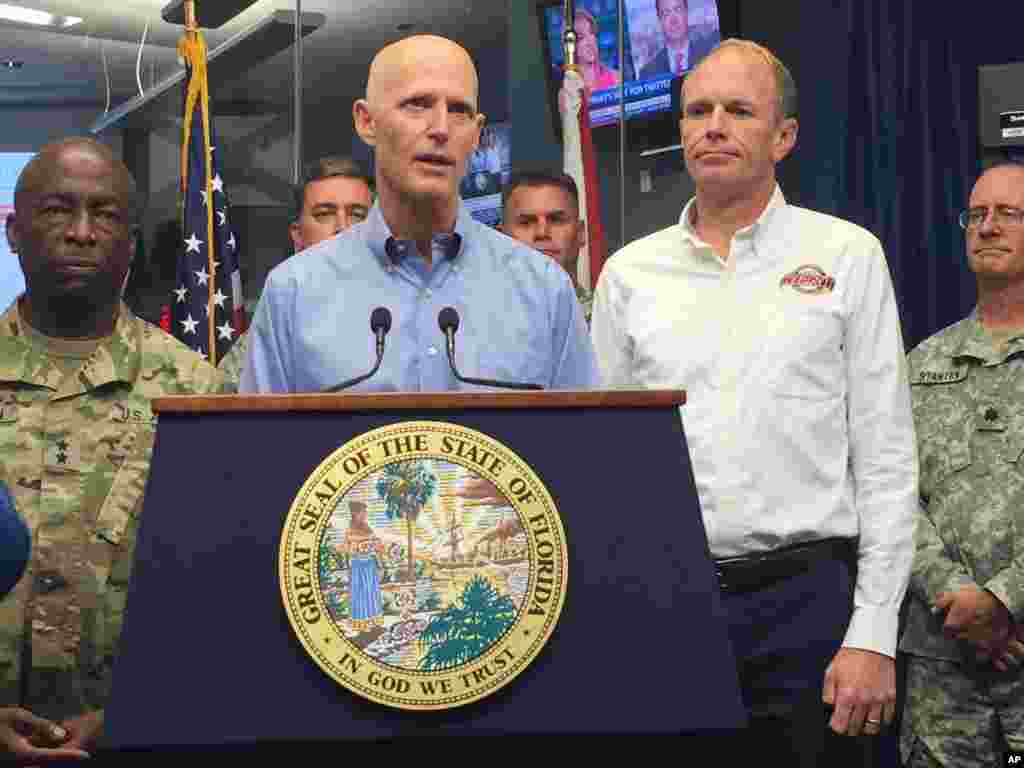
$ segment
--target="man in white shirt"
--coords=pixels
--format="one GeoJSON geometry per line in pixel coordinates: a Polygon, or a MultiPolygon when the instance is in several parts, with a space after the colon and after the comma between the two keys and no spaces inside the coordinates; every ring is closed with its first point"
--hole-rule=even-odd
{"type": "Polygon", "coordinates": [[[776,181],[775,166],[794,148],[797,133],[796,89],[786,68],[768,50],[747,41],[727,40],[683,81],[681,130],[686,165],[697,186],[678,223],[628,245],[606,263],[596,290],[591,333],[607,387],[686,388],[689,402],[681,409],[707,535],[716,564],[750,725],[748,748],[771,765],[834,765],[833,755],[861,742],[833,735],[877,735],[894,717],[896,624],[910,569],[917,484],[915,440],[897,306],[882,246],[872,234],[848,222],[787,204],[776,181]]]}

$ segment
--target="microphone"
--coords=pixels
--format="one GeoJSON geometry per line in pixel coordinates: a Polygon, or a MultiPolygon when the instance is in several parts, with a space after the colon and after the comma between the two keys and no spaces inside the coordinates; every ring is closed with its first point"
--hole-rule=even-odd
{"type": "Polygon", "coordinates": [[[376,361],[372,369],[367,373],[321,390],[325,393],[337,392],[359,383],[369,378],[377,372],[382,361],[385,345],[385,337],[391,327],[391,314],[386,307],[377,307],[372,311],[370,319],[370,327],[376,338],[376,361]]]}
{"type": "Polygon", "coordinates": [[[31,537],[27,525],[18,513],[12,496],[6,484],[0,481],[0,553],[0,597],[5,596],[18,582],[24,573],[31,551],[31,537]]]}
{"type": "Polygon", "coordinates": [[[441,331],[445,334],[448,359],[453,373],[457,380],[466,383],[504,388],[527,390],[543,390],[542,386],[537,384],[516,382],[506,382],[494,380],[464,377],[458,371],[455,360],[455,347],[454,336],[459,327],[460,319],[456,310],[450,306],[442,309],[438,316],[438,324],[441,331]]]}

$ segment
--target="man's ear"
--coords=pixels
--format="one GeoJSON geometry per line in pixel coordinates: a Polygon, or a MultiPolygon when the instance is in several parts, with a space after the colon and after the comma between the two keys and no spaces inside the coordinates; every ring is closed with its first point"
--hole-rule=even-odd
{"type": "Polygon", "coordinates": [[[289,232],[296,254],[302,250],[303,250],[304,242],[301,233],[301,229],[298,222],[292,222],[289,226],[289,232]]]}
{"type": "Polygon", "coordinates": [[[577,238],[578,247],[581,249],[586,246],[588,237],[587,226],[585,219],[578,219],[577,238]]]}
{"type": "Polygon", "coordinates": [[[15,214],[12,212],[7,215],[5,222],[6,235],[9,249],[12,253],[17,254],[18,250],[17,245],[18,242],[16,229],[15,214]]]}
{"type": "Polygon", "coordinates": [[[775,162],[779,162],[791,153],[796,143],[798,131],[798,121],[794,118],[786,118],[782,122],[776,141],[774,150],[775,162]]]}
{"type": "Polygon", "coordinates": [[[360,137],[367,145],[372,147],[376,145],[375,123],[368,102],[364,99],[360,99],[353,103],[353,114],[354,126],[356,131],[360,137]]]}

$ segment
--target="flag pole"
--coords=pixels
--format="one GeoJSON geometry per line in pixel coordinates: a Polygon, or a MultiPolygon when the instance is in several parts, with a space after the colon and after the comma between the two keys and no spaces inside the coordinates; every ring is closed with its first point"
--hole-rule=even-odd
{"type": "Polygon", "coordinates": [[[604,230],[601,222],[597,167],[590,130],[589,89],[576,57],[578,36],[575,30],[575,1],[563,0],[563,45],[565,57],[563,84],[559,96],[559,110],[562,114],[563,140],[563,171],[574,179],[578,188],[579,216],[585,223],[587,234],[586,241],[580,250],[574,282],[584,292],[590,292],[596,284],[597,275],[604,260],[605,247],[604,230]]]}
{"type": "MultiPolygon", "coordinates": [[[[193,79],[199,78],[200,86],[196,95],[200,104],[203,123],[204,144],[202,149],[204,161],[204,183],[206,194],[208,271],[207,327],[208,335],[208,357],[212,365],[217,365],[216,352],[216,329],[214,295],[216,288],[216,270],[214,238],[214,201],[210,157],[211,149],[209,111],[209,97],[205,47],[202,43],[196,16],[196,0],[185,0],[185,17],[186,35],[193,47],[196,59],[193,63],[193,79]]],[[[187,164],[183,169],[187,181],[187,164]]]]}
{"type": "Polygon", "coordinates": [[[574,27],[575,10],[574,5],[574,0],[564,0],[563,21],[563,41],[565,56],[565,69],[576,69],[575,53],[577,38],[574,27]]]}

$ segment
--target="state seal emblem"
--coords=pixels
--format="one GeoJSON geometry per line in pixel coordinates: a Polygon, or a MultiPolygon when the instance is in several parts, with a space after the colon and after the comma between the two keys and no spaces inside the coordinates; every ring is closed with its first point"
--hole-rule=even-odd
{"type": "Polygon", "coordinates": [[[457,707],[489,696],[508,684],[532,662],[553,633],[565,600],[567,576],[565,533],[552,497],[532,469],[511,450],[485,434],[447,422],[412,421],[372,430],[339,447],[312,472],[294,499],[284,523],[279,550],[279,585],[290,624],[306,652],[325,674],[355,694],[383,705],[409,710],[439,710],[457,707]]]}

